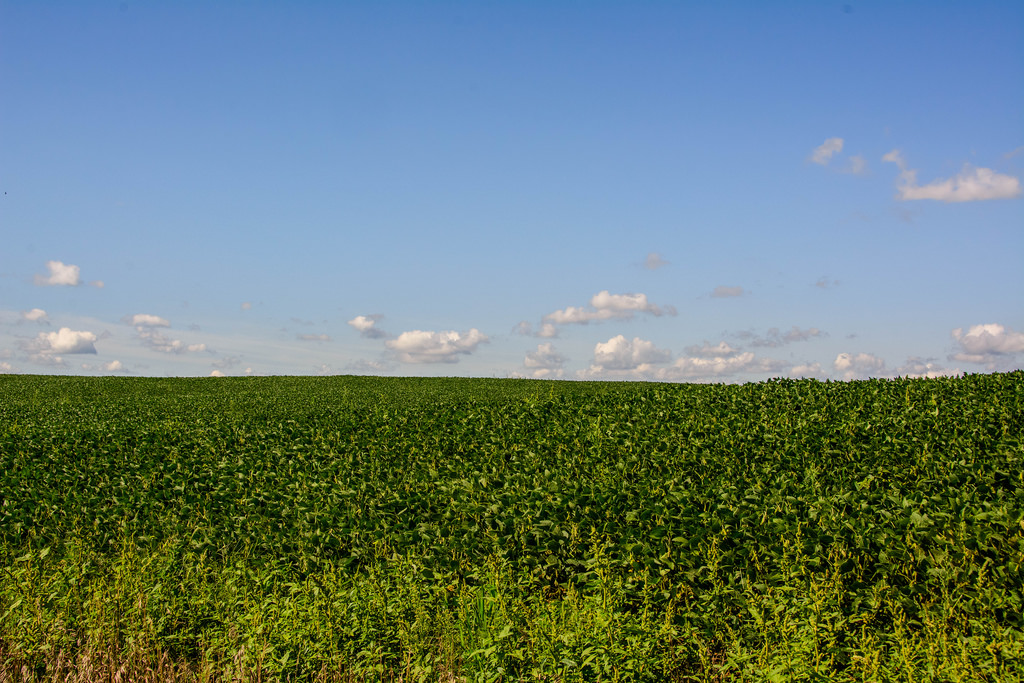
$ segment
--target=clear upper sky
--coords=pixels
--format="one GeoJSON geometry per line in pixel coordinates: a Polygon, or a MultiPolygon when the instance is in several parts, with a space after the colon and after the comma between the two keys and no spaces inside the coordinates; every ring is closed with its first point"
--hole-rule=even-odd
{"type": "Polygon", "coordinates": [[[0,372],[134,375],[343,374],[506,376],[738,382],[784,376],[840,379],[1008,370],[1024,366],[1024,2],[1001,2],[473,2],[0,2],[0,372]]]}

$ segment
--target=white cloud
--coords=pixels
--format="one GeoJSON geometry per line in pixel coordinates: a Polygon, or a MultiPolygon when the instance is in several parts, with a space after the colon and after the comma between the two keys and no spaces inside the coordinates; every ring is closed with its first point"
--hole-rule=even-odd
{"type": "Polygon", "coordinates": [[[801,364],[792,367],[788,372],[788,376],[794,378],[818,378],[823,377],[827,374],[822,370],[820,363],[814,362],[813,363],[801,364]]]}
{"type": "Polygon", "coordinates": [[[60,261],[49,261],[46,263],[49,274],[45,276],[37,274],[34,281],[37,286],[77,286],[81,284],[80,269],[77,265],[65,264],[60,261]]]}
{"type": "Polygon", "coordinates": [[[773,373],[781,371],[785,365],[779,361],[757,357],[750,351],[737,354],[707,357],[693,356],[679,358],[669,366],[658,370],[655,376],[659,379],[673,381],[720,378],[745,373],[773,373]]]}
{"type": "Polygon", "coordinates": [[[636,337],[631,341],[620,334],[603,343],[595,344],[594,359],[595,365],[614,370],[634,370],[644,365],[668,362],[671,358],[671,352],[667,350],[657,349],[653,343],[636,337]]]}
{"type": "Polygon", "coordinates": [[[880,376],[885,367],[885,361],[871,354],[861,353],[854,355],[848,353],[839,353],[833,363],[834,370],[842,373],[843,378],[847,380],[880,376]]]}
{"type": "Polygon", "coordinates": [[[118,360],[114,360],[107,363],[102,366],[105,371],[110,372],[119,372],[124,370],[122,363],[118,360]]]}
{"type": "Polygon", "coordinates": [[[823,144],[813,150],[810,159],[814,164],[827,165],[834,154],[842,151],[844,143],[843,139],[838,137],[833,137],[825,140],[823,144]]]}
{"type": "Polygon", "coordinates": [[[0,362],[0,373],[8,374],[15,372],[14,366],[4,360],[3,362],[0,362]]]}
{"type": "Polygon", "coordinates": [[[122,320],[134,326],[143,327],[169,327],[171,322],[159,316],[148,314],[136,314],[131,316],[125,316],[122,320]]]}
{"type": "Polygon", "coordinates": [[[535,336],[542,338],[555,338],[559,335],[556,326],[551,323],[543,323],[538,331],[537,331],[535,336]]]}
{"type": "Polygon", "coordinates": [[[1010,330],[999,324],[992,323],[971,326],[965,334],[961,328],[957,328],[952,331],[952,335],[967,353],[995,353],[999,354],[1024,352],[1024,334],[1010,330]]]}
{"type": "Polygon", "coordinates": [[[560,324],[586,324],[592,321],[599,320],[607,320],[613,317],[612,311],[597,311],[589,310],[584,307],[579,307],[569,306],[567,308],[555,311],[545,316],[542,320],[560,324]]]}
{"type": "Polygon", "coordinates": [[[538,345],[536,351],[527,353],[524,362],[526,368],[536,369],[540,368],[547,369],[557,369],[562,367],[565,361],[564,357],[557,353],[552,343],[548,342],[543,344],[538,345]]]}
{"type": "Polygon", "coordinates": [[[331,341],[330,335],[325,334],[300,334],[296,335],[297,340],[306,341],[311,341],[326,342],[331,341]]]}
{"type": "Polygon", "coordinates": [[[512,373],[518,377],[531,377],[536,379],[555,378],[562,377],[564,373],[563,365],[566,359],[557,352],[551,342],[538,345],[536,351],[527,353],[523,364],[528,373],[512,373]]]}
{"type": "Polygon", "coordinates": [[[962,328],[953,329],[951,335],[959,347],[959,351],[948,357],[952,360],[985,365],[987,369],[992,371],[1013,369],[1017,364],[1016,355],[1024,352],[1024,334],[995,323],[972,325],[965,333],[962,328]]]}
{"type": "Polygon", "coordinates": [[[632,319],[637,311],[659,316],[664,314],[675,315],[675,310],[670,307],[661,308],[649,302],[646,295],[641,293],[632,294],[612,294],[606,289],[591,297],[590,308],[571,306],[544,316],[543,322],[553,324],[586,324],[593,321],[602,321],[614,319],[632,319]]]}
{"type": "Polygon", "coordinates": [[[245,311],[251,310],[252,306],[251,302],[245,301],[247,302],[242,302],[240,306],[240,310],[245,311]]]}
{"type": "Polygon", "coordinates": [[[643,264],[645,269],[654,270],[667,265],[671,262],[666,261],[658,252],[650,252],[647,256],[643,264]]]}
{"type": "Polygon", "coordinates": [[[49,321],[47,314],[43,309],[34,308],[28,311],[21,311],[21,319],[31,322],[46,323],[49,321]]]}
{"type": "Polygon", "coordinates": [[[593,363],[588,368],[578,372],[577,376],[582,379],[617,378],[629,379],[650,378],[656,371],[656,365],[665,363],[671,360],[671,351],[659,349],[651,342],[636,337],[629,341],[622,335],[617,335],[606,342],[595,344],[593,363]]]}
{"type": "Polygon", "coordinates": [[[221,371],[216,369],[211,372],[209,376],[212,377],[225,377],[225,374],[221,371]]]}
{"type": "Polygon", "coordinates": [[[900,150],[895,149],[883,156],[883,161],[896,164],[900,169],[900,180],[897,190],[897,198],[904,201],[923,200],[941,201],[946,203],[1016,198],[1022,194],[1021,183],[1017,177],[1001,174],[989,168],[976,167],[966,164],[961,172],[952,178],[936,180],[926,185],[917,185],[917,171],[909,168],[900,150]]]}
{"type": "Polygon", "coordinates": [[[516,378],[541,379],[559,379],[564,377],[565,373],[564,369],[539,368],[533,370],[528,373],[514,372],[509,374],[509,377],[516,378]]]}
{"type": "Polygon", "coordinates": [[[934,200],[946,202],[959,202],[1014,198],[1020,196],[1022,191],[1019,179],[1011,176],[1000,174],[990,169],[965,166],[964,170],[953,178],[938,180],[923,186],[915,186],[911,184],[905,184],[899,188],[899,198],[903,200],[934,200]]]}
{"type": "Polygon", "coordinates": [[[400,361],[407,363],[457,363],[460,355],[467,355],[475,351],[478,345],[489,342],[489,338],[474,327],[467,332],[445,331],[441,332],[416,330],[404,332],[395,339],[385,342],[386,346],[396,353],[400,361]]]}
{"type": "Polygon", "coordinates": [[[94,343],[97,339],[96,335],[87,331],[76,331],[63,326],[59,331],[39,334],[36,339],[28,344],[28,349],[36,354],[48,355],[57,354],[97,354],[94,343]]]}
{"type": "Polygon", "coordinates": [[[658,316],[662,314],[661,309],[655,305],[648,302],[646,295],[641,293],[616,295],[610,294],[606,289],[591,297],[591,306],[598,310],[610,310],[618,314],[636,311],[648,312],[658,316]]]}
{"type": "Polygon", "coordinates": [[[738,297],[744,295],[744,289],[739,286],[717,286],[710,295],[714,298],[738,297]]]}
{"type": "Polygon", "coordinates": [[[361,315],[347,322],[347,324],[358,330],[363,337],[368,338],[381,338],[389,336],[386,332],[376,327],[376,322],[384,316],[375,314],[367,316],[361,315]]]}

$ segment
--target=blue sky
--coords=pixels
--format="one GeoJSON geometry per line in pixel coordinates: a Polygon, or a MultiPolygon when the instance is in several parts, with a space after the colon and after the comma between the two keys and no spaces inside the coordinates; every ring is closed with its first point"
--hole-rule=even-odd
{"type": "Polygon", "coordinates": [[[0,2],[0,372],[105,375],[379,374],[743,382],[781,376],[843,379],[1011,370],[1024,367],[1024,8],[1020,2],[292,2],[0,2]]]}

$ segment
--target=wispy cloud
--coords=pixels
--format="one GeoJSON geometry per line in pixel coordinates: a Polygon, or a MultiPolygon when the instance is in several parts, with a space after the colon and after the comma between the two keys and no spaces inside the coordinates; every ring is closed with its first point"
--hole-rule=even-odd
{"type": "Polygon", "coordinates": [[[172,325],[168,319],[152,314],[140,313],[125,316],[121,319],[124,323],[134,326],[137,338],[147,347],[162,353],[175,354],[180,354],[188,352],[200,352],[208,350],[205,343],[194,343],[190,344],[178,339],[173,339],[156,328],[168,328],[172,325]]]}
{"type": "Polygon", "coordinates": [[[904,201],[923,200],[931,200],[951,203],[1015,198],[1023,194],[1019,178],[999,173],[991,169],[965,164],[961,172],[952,178],[940,179],[924,185],[919,185],[917,181],[917,171],[909,168],[900,150],[894,149],[882,157],[883,161],[896,164],[901,171],[897,191],[897,198],[904,201]]]}
{"type": "Polygon", "coordinates": [[[395,353],[400,361],[407,363],[456,363],[462,355],[472,354],[480,344],[489,343],[489,338],[474,327],[467,332],[445,331],[441,332],[414,330],[401,333],[396,339],[386,341],[385,345],[395,353]]]}
{"type": "Polygon", "coordinates": [[[643,263],[644,268],[652,271],[670,264],[670,262],[666,260],[657,252],[650,252],[645,259],[643,263]]]}
{"type": "Polygon", "coordinates": [[[843,379],[848,380],[871,377],[880,377],[885,367],[884,360],[871,354],[865,353],[852,354],[843,352],[838,354],[833,363],[833,369],[842,374],[843,379]]]}
{"type": "Polygon", "coordinates": [[[135,329],[138,338],[146,347],[162,353],[173,354],[194,353],[207,351],[206,343],[188,343],[178,339],[174,339],[164,334],[151,326],[138,325],[135,329]]]}
{"type": "Polygon", "coordinates": [[[857,155],[849,157],[849,165],[841,170],[842,172],[854,175],[866,175],[868,172],[868,162],[863,156],[857,155]]]}
{"type": "Polygon", "coordinates": [[[711,293],[712,298],[721,298],[740,297],[745,293],[743,287],[739,286],[727,286],[721,285],[716,287],[711,293]]]}
{"type": "Polygon", "coordinates": [[[841,283],[837,280],[831,279],[827,276],[821,276],[814,284],[814,286],[821,289],[829,289],[837,286],[841,283]]]}
{"type": "Polygon", "coordinates": [[[736,333],[735,336],[754,347],[768,347],[773,348],[796,342],[806,341],[815,338],[829,336],[817,327],[802,329],[794,325],[790,330],[784,332],[777,328],[769,328],[764,335],[759,335],[752,332],[744,332],[736,333]]]}
{"type": "Polygon", "coordinates": [[[346,370],[360,374],[378,374],[392,371],[395,367],[394,364],[385,361],[375,360],[358,360],[346,364],[346,370]]]}
{"type": "MultiPolygon", "coordinates": [[[[823,166],[829,165],[843,149],[845,144],[843,138],[833,137],[825,140],[823,144],[814,149],[808,158],[810,162],[823,166]]],[[[838,172],[856,175],[865,175],[868,171],[868,161],[860,155],[849,156],[847,164],[837,168],[838,172]]]]}
{"type": "Polygon", "coordinates": [[[833,137],[825,140],[823,144],[814,149],[809,158],[811,162],[821,165],[827,165],[834,155],[842,151],[844,144],[843,138],[837,137],[833,137]]]}
{"type": "Polygon", "coordinates": [[[331,339],[329,335],[325,334],[297,334],[296,338],[301,341],[329,342],[331,339]]]}
{"type": "Polygon", "coordinates": [[[226,357],[220,358],[211,363],[212,367],[220,369],[228,369],[233,368],[241,364],[242,360],[235,356],[230,356],[226,357]]]}
{"type": "Polygon", "coordinates": [[[535,331],[532,324],[527,321],[520,321],[512,330],[513,333],[525,336],[532,336],[542,338],[554,338],[558,337],[558,331],[556,326],[550,322],[541,324],[539,328],[535,331]]]}
{"type": "Polygon", "coordinates": [[[684,352],[693,357],[701,357],[705,358],[712,357],[728,357],[736,355],[739,351],[728,344],[723,340],[716,345],[712,345],[706,341],[700,346],[693,345],[686,348],[684,352]]]}

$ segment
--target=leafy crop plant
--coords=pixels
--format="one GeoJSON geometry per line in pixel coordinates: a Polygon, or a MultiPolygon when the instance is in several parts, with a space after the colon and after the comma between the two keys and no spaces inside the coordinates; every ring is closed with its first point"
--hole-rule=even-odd
{"type": "Polygon", "coordinates": [[[178,680],[183,681],[1008,681],[1024,679],[1024,444],[1024,372],[940,378],[830,382],[779,380],[741,386],[372,377],[168,379],[0,376],[0,681],[178,680]]]}

